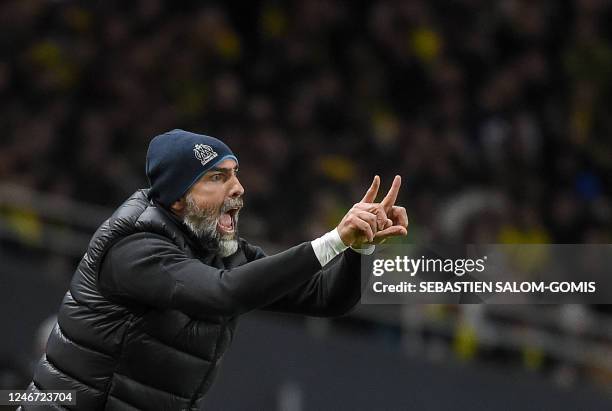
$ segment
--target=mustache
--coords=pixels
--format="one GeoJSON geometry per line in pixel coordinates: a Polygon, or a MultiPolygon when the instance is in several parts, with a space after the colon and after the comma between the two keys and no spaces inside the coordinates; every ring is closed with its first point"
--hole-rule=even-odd
{"type": "Polygon", "coordinates": [[[232,209],[239,208],[239,209],[243,207],[244,202],[242,197],[237,197],[239,198],[230,198],[224,201],[224,202],[221,208],[221,213],[224,213],[232,209]]]}

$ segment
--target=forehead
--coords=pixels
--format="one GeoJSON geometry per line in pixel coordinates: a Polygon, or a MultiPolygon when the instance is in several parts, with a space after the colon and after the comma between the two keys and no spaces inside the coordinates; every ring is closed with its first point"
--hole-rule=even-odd
{"type": "Polygon", "coordinates": [[[214,169],[220,169],[218,168],[227,169],[233,169],[237,167],[237,163],[235,160],[231,159],[225,159],[216,165],[211,171],[214,171],[214,169]]]}

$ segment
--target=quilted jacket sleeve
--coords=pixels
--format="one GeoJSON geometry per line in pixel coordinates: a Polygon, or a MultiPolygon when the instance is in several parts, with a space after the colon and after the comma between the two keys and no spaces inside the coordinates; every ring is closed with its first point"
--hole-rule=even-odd
{"type": "Polygon", "coordinates": [[[199,259],[190,258],[168,239],[148,233],[140,233],[126,237],[112,247],[104,258],[98,280],[101,292],[109,298],[120,302],[145,304],[152,307],[177,309],[194,316],[205,315],[235,316],[270,304],[315,276],[321,268],[310,243],[303,243],[277,254],[256,259],[233,269],[220,269],[204,264],[199,259]]]}
{"type": "MultiPolygon", "coordinates": [[[[347,249],[322,268],[312,277],[278,299],[271,304],[267,305],[263,309],[274,311],[324,317],[337,316],[345,314],[349,311],[359,302],[362,290],[360,268],[360,254],[350,249],[347,249]]],[[[259,247],[251,247],[248,257],[255,259],[266,257],[264,253],[259,247]]]]}

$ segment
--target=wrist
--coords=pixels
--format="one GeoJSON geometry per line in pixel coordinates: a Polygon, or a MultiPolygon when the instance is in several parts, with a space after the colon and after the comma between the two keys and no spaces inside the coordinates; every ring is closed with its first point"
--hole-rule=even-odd
{"type": "Polygon", "coordinates": [[[337,235],[337,238],[341,241],[344,246],[347,247],[351,246],[351,241],[347,237],[346,233],[338,227],[337,227],[329,233],[334,233],[334,231],[337,235]]]}

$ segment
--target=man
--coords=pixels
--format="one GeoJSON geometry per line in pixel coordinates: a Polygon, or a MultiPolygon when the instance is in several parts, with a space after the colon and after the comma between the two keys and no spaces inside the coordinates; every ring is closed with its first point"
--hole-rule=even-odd
{"type": "Polygon", "coordinates": [[[76,406],[65,407],[80,410],[197,410],[204,395],[212,383],[223,354],[230,344],[239,315],[257,308],[318,316],[339,316],[353,307],[360,298],[359,252],[372,252],[375,244],[391,236],[406,235],[408,222],[405,209],[394,206],[401,180],[397,176],[389,193],[380,204],[373,203],[381,181],[377,176],[363,199],[346,214],[336,229],[313,241],[304,243],[272,256],[265,256],[262,250],[237,236],[238,218],[242,207],[244,190],[237,177],[238,159],[224,143],[214,138],[179,130],[174,130],[153,138],[147,151],[146,170],[151,189],[137,191],[98,229],[77,269],[59,312],[58,321],[49,338],[46,350],[35,372],[30,390],[76,390],[76,406]]]}

